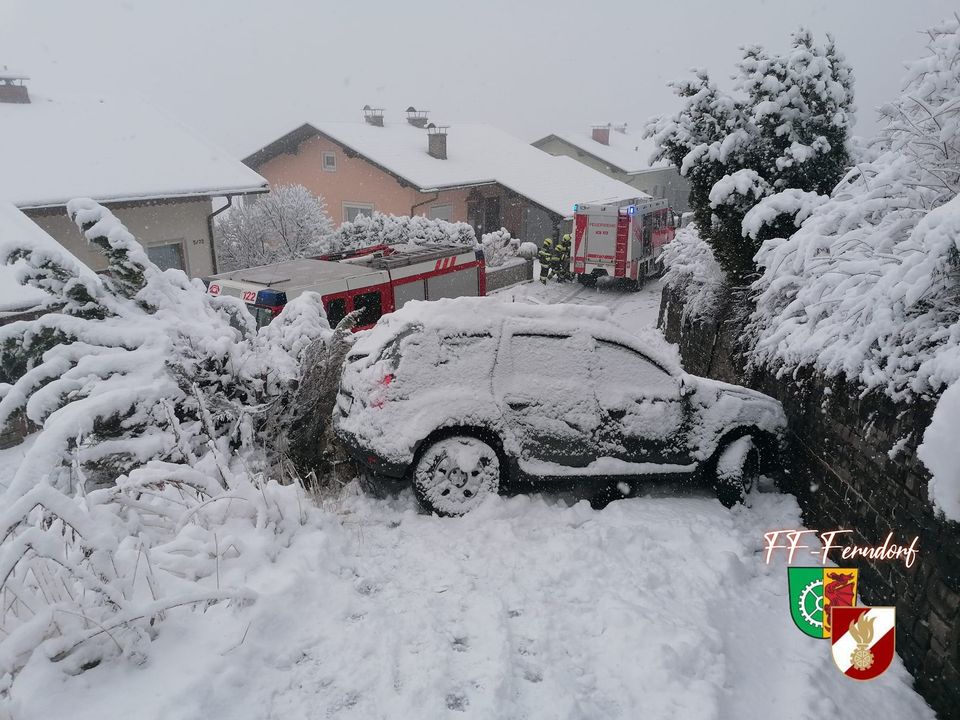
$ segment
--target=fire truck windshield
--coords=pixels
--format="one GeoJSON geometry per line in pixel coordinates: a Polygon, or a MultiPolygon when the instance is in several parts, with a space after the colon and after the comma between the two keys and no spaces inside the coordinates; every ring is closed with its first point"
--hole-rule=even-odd
{"type": "Polygon", "coordinates": [[[247,307],[250,312],[255,318],[257,327],[258,329],[270,323],[274,316],[270,308],[256,306],[248,303],[247,307]]]}

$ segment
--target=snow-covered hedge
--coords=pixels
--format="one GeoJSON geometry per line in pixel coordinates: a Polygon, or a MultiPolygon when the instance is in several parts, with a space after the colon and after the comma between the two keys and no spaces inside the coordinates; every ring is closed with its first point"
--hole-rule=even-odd
{"type": "Polygon", "coordinates": [[[273,324],[256,334],[252,319],[237,300],[206,296],[202,283],[174,270],[160,271],[112,213],[88,199],[68,205],[70,215],[109,261],[109,273],[97,276],[49,237],[0,236],[0,262],[13,263],[20,284],[42,289],[52,298],[45,316],[0,327],[0,428],[21,413],[40,429],[24,444],[25,456],[11,476],[0,501],[0,694],[36,649],[74,672],[114,654],[141,659],[165,614],[178,606],[203,606],[214,601],[250,601],[249,591],[220,586],[219,569],[225,563],[261,563],[284,546],[303,520],[303,489],[267,479],[265,449],[285,435],[291,392],[300,375],[300,358],[316,342],[326,342],[331,335],[318,294],[308,294],[290,303],[273,324]]]}
{"type": "Polygon", "coordinates": [[[346,251],[381,244],[395,244],[450,243],[477,246],[476,234],[469,224],[460,222],[454,223],[422,216],[397,216],[374,212],[371,216],[360,215],[354,221],[343,223],[334,235],[334,244],[346,251]]]}
{"type": "Polygon", "coordinates": [[[683,320],[708,317],[716,307],[717,300],[725,282],[725,276],[709,244],[701,238],[695,224],[691,224],[677,232],[674,240],[665,246],[661,257],[666,269],[664,284],[680,294],[684,301],[683,320]]]}
{"type": "MultiPolygon", "coordinates": [[[[830,196],[784,194],[772,196],[745,218],[744,231],[752,233],[781,207],[807,216],[793,236],[765,241],[755,257],[763,275],[755,284],[756,308],[749,327],[756,344],[752,361],[780,368],[786,373],[799,366],[811,366],[828,376],[842,374],[870,388],[880,388],[895,398],[906,399],[915,394],[935,395],[960,381],[960,169],[960,22],[952,18],[929,31],[928,56],[908,65],[909,78],[902,96],[882,109],[886,124],[871,153],[861,153],[862,161],[850,171],[830,196]]],[[[960,521],[960,462],[955,425],[950,432],[937,432],[936,423],[959,414],[939,407],[919,455],[935,474],[930,495],[949,516],[960,521]]],[[[945,391],[939,403],[956,403],[957,392],[945,391]]]]}

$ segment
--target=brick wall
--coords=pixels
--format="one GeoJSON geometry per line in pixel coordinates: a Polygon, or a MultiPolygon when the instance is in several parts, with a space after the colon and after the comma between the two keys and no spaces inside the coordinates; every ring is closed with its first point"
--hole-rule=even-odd
{"type": "Polygon", "coordinates": [[[930,400],[897,404],[881,393],[869,392],[840,378],[831,380],[807,371],[777,379],[769,370],[746,371],[738,344],[747,305],[729,295],[717,307],[714,320],[682,321],[683,297],[666,287],[662,296],[660,324],[669,340],[678,344],[687,371],[756,388],[782,401],[789,420],[789,442],[781,488],[797,496],[808,529],[852,529],[855,543],[878,545],[893,531],[894,542],[908,542],[919,536],[918,562],[908,570],[902,563],[858,560],[861,602],[870,605],[895,605],[897,609],[897,649],[920,691],[942,718],[960,717],[960,525],[937,519],[927,497],[929,474],[915,453],[934,408],[930,400]]]}

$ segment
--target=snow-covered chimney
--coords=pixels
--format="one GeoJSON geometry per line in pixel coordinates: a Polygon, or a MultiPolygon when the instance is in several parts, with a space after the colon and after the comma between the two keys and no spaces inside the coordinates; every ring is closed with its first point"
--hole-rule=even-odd
{"type": "Polygon", "coordinates": [[[10,71],[4,66],[0,73],[0,103],[30,103],[27,86],[23,83],[30,78],[25,75],[10,71]]]}
{"type": "Polygon", "coordinates": [[[412,105],[406,109],[408,123],[419,128],[424,128],[426,125],[428,120],[427,115],[428,111],[422,110],[418,111],[412,105]]]}
{"type": "Polygon", "coordinates": [[[366,123],[379,127],[384,127],[384,108],[372,108],[368,105],[365,105],[363,109],[364,117],[366,123]]]}
{"type": "Polygon", "coordinates": [[[628,123],[621,123],[613,126],[613,129],[617,132],[621,134],[626,134],[628,126],[628,123]]]}
{"type": "Polygon", "coordinates": [[[431,123],[426,126],[428,131],[428,154],[433,157],[439,159],[447,160],[447,134],[448,126],[437,126],[431,123]]]}
{"type": "Polygon", "coordinates": [[[609,123],[604,125],[598,125],[592,126],[592,139],[604,145],[609,145],[610,131],[610,127],[609,123]]]}

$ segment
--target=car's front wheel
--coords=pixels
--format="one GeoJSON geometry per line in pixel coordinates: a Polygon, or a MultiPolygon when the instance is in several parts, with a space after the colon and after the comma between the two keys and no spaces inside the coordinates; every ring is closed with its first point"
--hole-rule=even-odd
{"type": "Polygon", "coordinates": [[[501,478],[501,461],[495,449],[478,438],[465,435],[453,435],[433,441],[420,454],[413,471],[413,486],[418,499],[424,508],[443,516],[461,516],[478,506],[485,498],[498,492],[501,478]]]}
{"type": "Polygon", "coordinates": [[[761,469],[761,460],[759,448],[751,435],[744,435],[728,443],[718,454],[714,471],[715,475],[715,491],[722,504],[729,507],[744,501],[745,497],[758,483],[761,469]]]}

